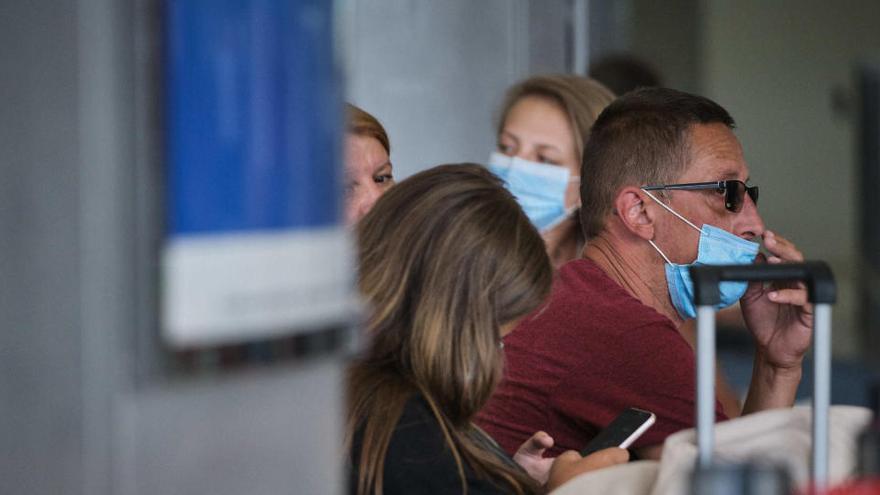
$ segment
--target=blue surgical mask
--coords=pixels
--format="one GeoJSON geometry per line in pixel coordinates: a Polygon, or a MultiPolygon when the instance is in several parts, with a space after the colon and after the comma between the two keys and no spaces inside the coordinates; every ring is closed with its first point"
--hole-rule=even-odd
{"type": "MultiPolygon", "coordinates": [[[[696,319],[696,308],[694,302],[694,287],[687,268],[696,265],[752,264],[759,250],[759,244],[739,237],[719,228],[706,224],[699,228],[647,191],[643,191],[660,205],[700,233],[697,259],[691,264],[675,264],[658,248],[654,242],[649,240],[650,245],[666,260],[665,270],[668,288],[673,305],[683,319],[696,319]]],[[[743,296],[748,286],[748,282],[721,282],[719,287],[721,298],[715,309],[721,309],[733,305],[743,296]]]]}
{"type": "Polygon", "coordinates": [[[541,232],[545,232],[553,228],[571,215],[576,208],[565,208],[565,194],[568,184],[573,181],[579,181],[579,177],[571,177],[568,169],[564,167],[539,163],[505,155],[494,151],[490,157],[488,166],[489,170],[504,180],[506,187],[516,198],[533,225],[541,232]]]}

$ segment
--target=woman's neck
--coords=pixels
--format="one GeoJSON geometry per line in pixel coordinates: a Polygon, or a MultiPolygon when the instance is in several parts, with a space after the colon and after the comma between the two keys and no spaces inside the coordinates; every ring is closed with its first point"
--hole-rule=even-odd
{"type": "Polygon", "coordinates": [[[581,251],[583,247],[579,241],[579,236],[577,231],[580,227],[574,217],[570,217],[548,231],[542,234],[545,244],[547,252],[554,270],[558,270],[561,266],[570,261],[581,257],[581,251]]]}

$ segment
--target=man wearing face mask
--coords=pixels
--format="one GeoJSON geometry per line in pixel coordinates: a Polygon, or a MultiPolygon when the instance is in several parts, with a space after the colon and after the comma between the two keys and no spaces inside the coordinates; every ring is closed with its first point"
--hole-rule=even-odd
{"type": "MultiPolygon", "coordinates": [[[[624,95],[604,110],[594,125],[584,152],[581,177],[581,222],[588,241],[583,258],[562,266],[553,293],[543,308],[528,317],[505,339],[506,376],[477,422],[508,451],[513,451],[535,430],[545,430],[556,441],[551,452],[581,448],[625,408],[636,407],[654,412],[658,421],[633,446],[639,457],[656,458],[667,435],[695,425],[695,360],[693,351],[677,329],[687,320],[694,318],[693,287],[686,267],[695,264],[730,264],[802,262],[803,257],[791,242],[766,229],[757,209],[758,188],[749,184],[749,172],[729,114],[711,100],[669,89],[647,88],[624,95]],[[759,254],[758,242],[762,239],[767,255],[759,254]]],[[[752,382],[742,413],[792,405],[801,376],[803,357],[810,343],[812,312],[803,286],[767,286],[732,282],[722,284],[722,308],[740,301],[744,319],[756,342],[752,382]]],[[[716,402],[716,420],[727,418],[716,402]]]]}

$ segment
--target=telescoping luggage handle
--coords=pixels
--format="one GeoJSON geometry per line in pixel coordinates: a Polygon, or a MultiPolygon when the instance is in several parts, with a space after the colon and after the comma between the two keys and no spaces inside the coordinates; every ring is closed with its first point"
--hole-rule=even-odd
{"type": "Polygon", "coordinates": [[[764,282],[797,281],[805,282],[808,290],[808,299],[814,306],[813,347],[814,351],[814,383],[812,417],[812,481],[817,488],[827,484],[828,469],[831,343],[830,339],[831,307],[836,298],[836,283],[829,267],[825,262],[814,261],[794,264],[732,265],[706,265],[690,267],[689,271],[694,285],[694,297],[697,308],[697,398],[696,403],[699,467],[708,467],[711,463],[714,445],[715,383],[715,312],[714,305],[720,302],[719,283],[726,281],[760,281],[764,282]]]}

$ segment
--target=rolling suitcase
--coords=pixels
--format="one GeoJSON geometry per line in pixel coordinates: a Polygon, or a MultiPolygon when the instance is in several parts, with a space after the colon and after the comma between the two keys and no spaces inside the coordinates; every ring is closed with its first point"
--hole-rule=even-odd
{"type": "Polygon", "coordinates": [[[715,383],[715,305],[720,301],[719,284],[725,281],[759,281],[764,282],[797,281],[803,282],[807,285],[809,302],[814,305],[813,339],[814,387],[812,402],[812,445],[811,460],[812,480],[814,487],[821,488],[827,484],[828,470],[831,344],[830,336],[831,324],[831,306],[836,300],[836,285],[830,268],[823,262],[807,262],[798,264],[754,265],[693,266],[689,269],[694,287],[694,298],[697,309],[697,378],[696,407],[698,450],[698,468],[707,468],[711,466],[714,445],[715,383]]]}

